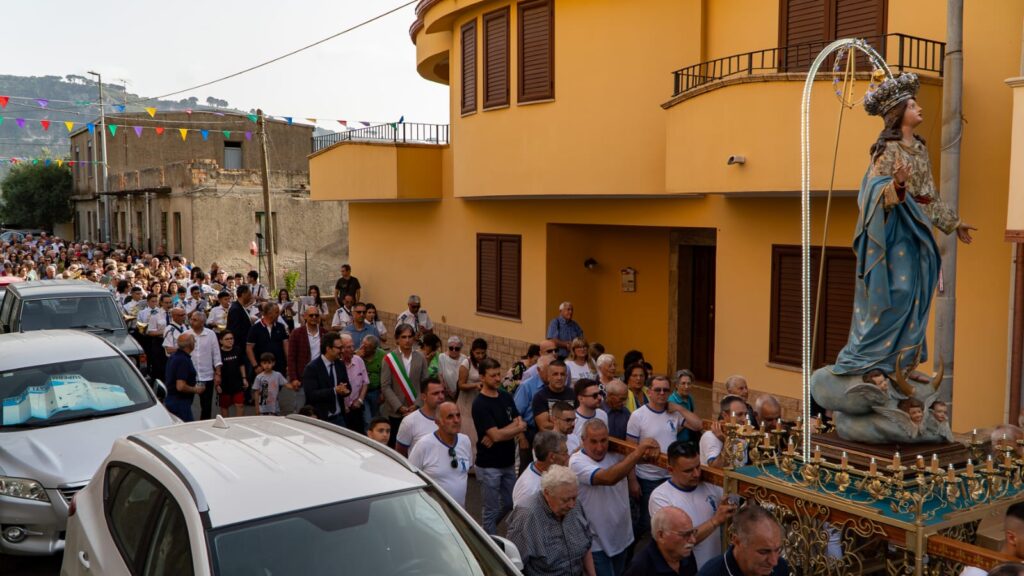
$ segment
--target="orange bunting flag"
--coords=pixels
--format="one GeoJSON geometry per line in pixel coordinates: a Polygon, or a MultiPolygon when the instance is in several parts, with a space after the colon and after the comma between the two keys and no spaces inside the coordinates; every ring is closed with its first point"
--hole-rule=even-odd
{"type": "Polygon", "coordinates": [[[72,132],[75,124],[73,121],[65,121],[64,124],[69,132],[72,132]]]}
{"type": "Polygon", "coordinates": [[[157,135],[162,135],[164,132],[165,128],[163,127],[156,127],[155,130],[157,135]]]}
{"type": "Polygon", "coordinates": [[[156,110],[156,108],[152,107],[146,107],[145,109],[151,118],[155,116],[156,110]]]}
{"type": "Polygon", "coordinates": [[[185,128],[179,128],[179,132],[183,141],[185,141],[186,140],[189,129],[185,128]]]}

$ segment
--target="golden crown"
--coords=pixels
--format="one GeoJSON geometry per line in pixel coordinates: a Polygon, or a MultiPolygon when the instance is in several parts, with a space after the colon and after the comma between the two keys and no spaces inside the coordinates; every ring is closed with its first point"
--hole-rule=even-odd
{"type": "Polygon", "coordinates": [[[879,84],[876,89],[866,94],[864,98],[864,109],[870,115],[883,116],[899,104],[914,97],[918,91],[920,83],[917,75],[912,73],[905,73],[895,77],[886,79],[879,84]]]}

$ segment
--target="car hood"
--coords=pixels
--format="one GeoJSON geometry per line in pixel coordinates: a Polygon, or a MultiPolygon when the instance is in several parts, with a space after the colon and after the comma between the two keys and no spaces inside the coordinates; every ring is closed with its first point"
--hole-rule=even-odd
{"type": "Polygon", "coordinates": [[[125,332],[117,331],[119,332],[97,332],[96,335],[100,336],[118,349],[128,357],[136,357],[142,354],[143,350],[136,340],[125,332]]]}
{"type": "Polygon", "coordinates": [[[134,412],[27,430],[0,432],[0,474],[11,477],[34,479],[42,483],[44,488],[56,488],[63,485],[82,483],[89,481],[109,453],[116,439],[144,430],[173,424],[170,415],[162,405],[158,403],[152,407],[134,412]]]}

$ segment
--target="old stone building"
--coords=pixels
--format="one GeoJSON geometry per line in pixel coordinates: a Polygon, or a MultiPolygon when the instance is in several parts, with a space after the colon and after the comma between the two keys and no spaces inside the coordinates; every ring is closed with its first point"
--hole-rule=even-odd
{"type": "MultiPolygon", "coordinates": [[[[73,164],[75,213],[74,230],[78,239],[98,240],[107,238],[149,251],[182,254],[206,266],[215,261],[230,270],[266,270],[265,215],[262,192],[260,147],[256,124],[243,115],[202,112],[159,112],[152,119],[146,112],[107,116],[107,124],[118,127],[107,133],[108,178],[105,195],[102,186],[102,168],[89,162],[102,159],[99,127],[79,130],[71,135],[70,159],[82,162],[73,164]],[[109,199],[109,229],[104,229],[104,195],[109,199]],[[259,255],[252,255],[251,246],[255,241],[259,255]]],[[[280,286],[287,271],[300,272],[299,287],[318,283],[328,294],[341,264],[347,259],[347,206],[342,202],[311,202],[308,163],[313,127],[269,119],[267,126],[269,176],[275,241],[275,275],[280,286]]]]}

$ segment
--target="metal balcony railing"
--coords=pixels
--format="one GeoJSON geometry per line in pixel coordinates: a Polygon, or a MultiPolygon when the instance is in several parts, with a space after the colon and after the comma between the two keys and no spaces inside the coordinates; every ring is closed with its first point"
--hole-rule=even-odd
{"type": "Polygon", "coordinates": [[[445,145],[449,143],[449,124],[396,123],[376,125],[350,131],[331,133],[312,137],[312,151],[316,152],[340,142],[382,142],[445,145]]]}
{"type": "MultiPolygon", "coordinates": [[[[732,77],[771,73],[800,72],[808,70],[814,59],[830,42],[817,42],[758,50],[724,57],[692,65],[673,72],[673,97],[677,96],[717,81],[732,77]]],[[[942,78],[946,43],[908,35],[895,33],[881,36],[863,38],[888,60],[891,68],[900,71],[904,70],[933,73],[942,78]]],[[[858,59],[858,70],[868,70],[861,54],[858,59]]]]}

